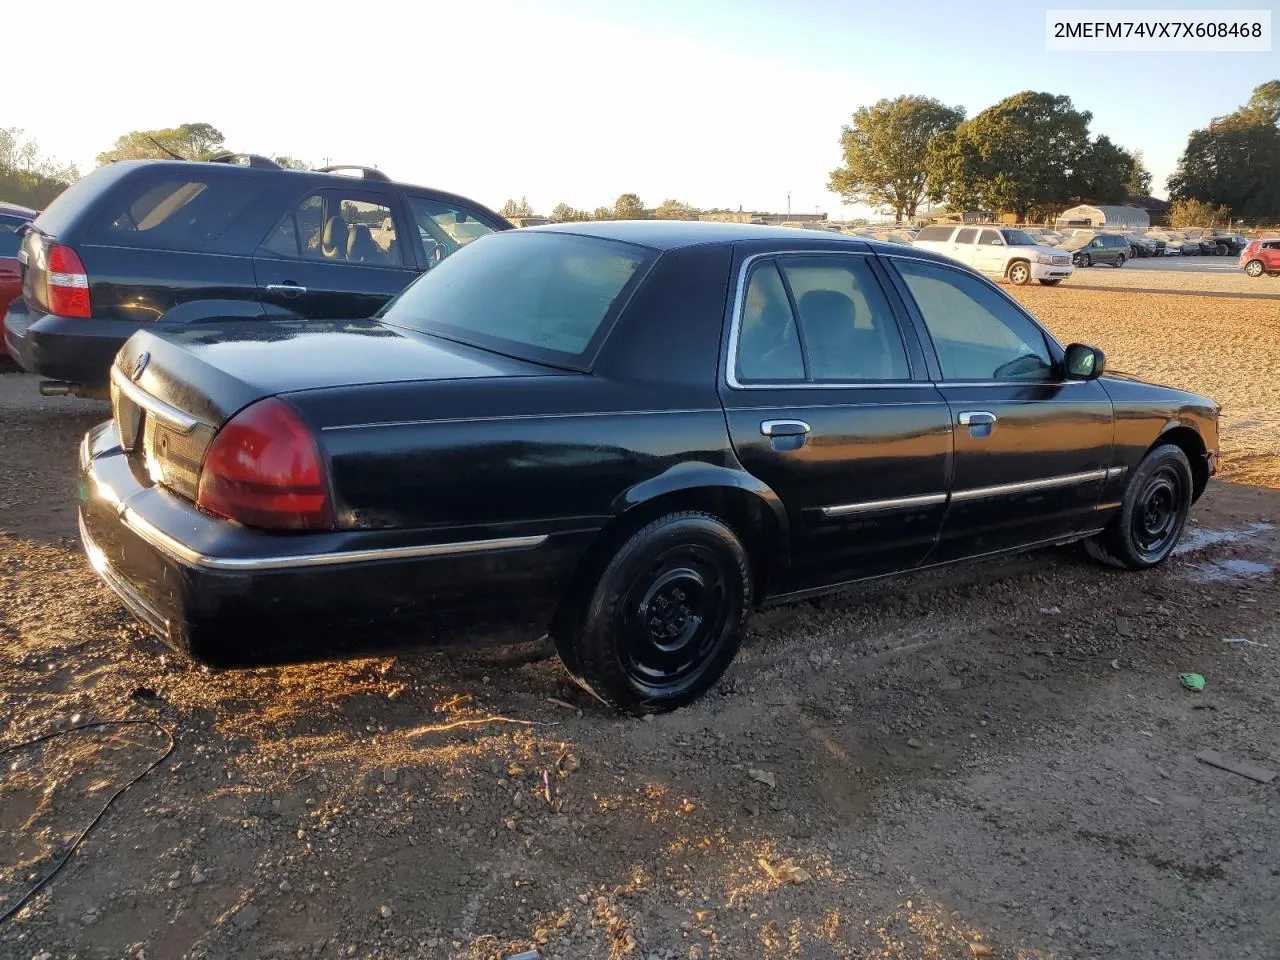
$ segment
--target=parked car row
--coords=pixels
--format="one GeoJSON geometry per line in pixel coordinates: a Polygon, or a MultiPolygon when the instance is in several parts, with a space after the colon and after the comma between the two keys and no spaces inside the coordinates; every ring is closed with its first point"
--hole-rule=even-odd
{"type": "MultiPolygon", "coordinates": [[[[7,203],[0,203],[0,315],[5,311],[10,303],[21,297],[21,274],[18,256],[23,233],[38,214],[36,210],[7,203]]],[[[5,351],[0,349],[0,357],[5,357],[5,351]]]]}

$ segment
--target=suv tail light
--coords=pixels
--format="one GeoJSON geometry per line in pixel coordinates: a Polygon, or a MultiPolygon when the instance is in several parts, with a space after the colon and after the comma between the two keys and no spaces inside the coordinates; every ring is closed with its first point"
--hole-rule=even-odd
{"type": "Polygon", "coordinates": [[[197,503],[203,509],[252,527],[295,530],[332,529],[333,511],[323,464],[314,435],[290,405],[280,399],[269,398],[250,405],[225,424],[214,437],[204,457],[198,482],[197,503]]]}
{"type": "Polygon", "coordinates": [[[80,259],[72,247],[54,244],[47,250],[47,304],[50,312],[63,317],[86,318],[91,317],[88,276],[80,259]]]}

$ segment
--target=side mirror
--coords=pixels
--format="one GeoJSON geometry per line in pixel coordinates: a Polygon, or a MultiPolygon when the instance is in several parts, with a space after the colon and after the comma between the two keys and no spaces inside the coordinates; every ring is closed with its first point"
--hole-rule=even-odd
{"type": "Polygon", "coordinates": [[[1084,380],[1094,380],[1101,376],[1104,371],[1105,363],[1105,356],[1102,351],[1094,347],[1078,343],[1073,343],[1066,348],[1064,364],[1067,379],[1084,380]]]}

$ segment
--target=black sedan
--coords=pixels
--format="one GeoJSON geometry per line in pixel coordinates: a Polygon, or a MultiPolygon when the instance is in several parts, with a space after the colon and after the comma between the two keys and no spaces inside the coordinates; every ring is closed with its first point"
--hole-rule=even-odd
{"type": "Polygon", "coordinates": [[[632,222],[559,225],[495,234],[468,245],[415,282],[372,321],[226,323],[159,336],[139,332],[121,350],[111,374],[114,418],[87,434],[80,453],[82,541],[94,567],[129,609],[170,644],[206,661],[227,664],[268,655],[316,657],[461,636],[536,636],[548,630],[570,674],[603,699],[628,712],[676,708],[709,688],[735,657],[751,609],[867,578],[1082,538],[1095,558],[1134,571],[1166,560],[1215,467],[1218,406],[1203,397],[1103,372],[1103,354],[1088,345],[1062,346],[998,286],[951,260],[906,247],[790,230],[726,224],[632,222]]]}

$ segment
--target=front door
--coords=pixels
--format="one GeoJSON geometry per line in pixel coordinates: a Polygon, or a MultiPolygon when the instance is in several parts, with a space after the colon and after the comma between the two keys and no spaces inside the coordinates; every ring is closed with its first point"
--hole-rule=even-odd
{"type": "Polygon", "coordinates": [[[916,566],[927,554],[936,540],[945,508],[952,444],[949,407],[927,377],[921,348],[911,327],[900,328],[881,268],[870,254],[795,254],[757,256],[747,261],[732,320],[722,397],[734,450],[746,469],[771,487],[783,501],[791,526],[792,560],[775,585],[775,592],[792,592],[916,566]]]}
{"type": "Polygon", "coordinates": [[[352,319],[369,317],[419,274],[401,238],[406,232],[398,198],[391,194],[355,186],[320,190],[304,198],[289,211],[255,253],[254,269],[266,312],[270,318],[352,319]]]}
{"type": "Polygon", "coordinates": [[[1007,256],[1007,248],[1003,239],[997,229],[983,228],[980,233],[975,247],[971,265],[980,272],[997,276],[1003,275],[1007,256]]]}
{"type": "Polygon", "coordinates": [[[1060,352],[1035,321],[992,283],[946,265],[895,258],[893,263],[932,347],[939,387],[948,404],[955,431],[955,456],[950,501],[937,551],[929,560],[940,562],[1063,538],[1090,526],[1111,462],[1113,438],[1112,402],[1098,381],[1063,380],[1060,352]]]}

